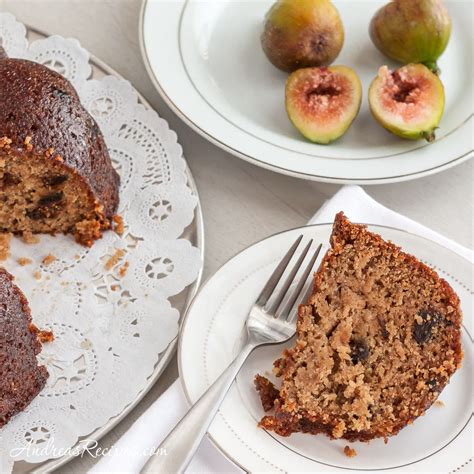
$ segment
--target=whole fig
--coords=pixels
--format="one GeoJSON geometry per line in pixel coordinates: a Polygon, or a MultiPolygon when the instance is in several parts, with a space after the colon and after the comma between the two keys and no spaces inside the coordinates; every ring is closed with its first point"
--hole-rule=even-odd
{"type": "Polygon", "coordinates": [[[394,0],[380,9],[374,16],[370,25],[370,35],[375,46],[388,57],[402,63],[423,63],[432,70],[436,72],[437,68],[436,62],[446,48],[450,38],[451,30],[451,18],[442,0],[394,0]]]}
{"type": "Polygon", "coordinates": [[[330,0],[278,0],[267,13],[263,32],[261,36],[261,42],[263,50],[270,61],[278,68],[287,72],[292,72],[300,68],[318,66],[325,66],[330,64],[336,59],[344,43],[344,31],[342,22],[337,9],[330,0]]]}

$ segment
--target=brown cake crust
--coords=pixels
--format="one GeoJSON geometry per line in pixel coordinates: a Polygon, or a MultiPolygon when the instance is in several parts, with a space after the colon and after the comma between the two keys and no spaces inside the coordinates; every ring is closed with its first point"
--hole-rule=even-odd
{"type": "Polygon", "coordinates": [[[97,212],[98,228],[90,230],[91,238],[82,238],[84,244],[90,245],[90,240],[100,237],[100,231],[111,227],[111,223],[119,202],[119,176],[113,168],[102,134],[96,122],[83,107],[74,88],[66,78],[44,66],[27,60],[8,58],[0,51],[0,138],[3,142],[0,152],[12,157],[20,157],[26,160],[48,160],[57,168],[64,167],[77,177],[77,187],[86,191],[97,212]]]}
{"type": "Polygon", "coordinates": [[[341,212],[336,217],[331,238],[331,248],[325,256],[315,277],[313,294],[307,304],[299,307],[296,345],[275,362],[275,374],[283,379],[280,391],[259,375],[255,382],[265,409],[274,408],[274,415],[264,416],[259,425],[286,437],[294,432],[323,433],[332,438],[342,438],[352,441],[368,441],[374,438],[393,436],[427,410],[436,399],[460,364],[463,356],[461,344],[461,312],[458,298],[448,283],[433,270],[395,245],[368,231],[365,226],[350,223],[341,212]],[[379,269],[381,262],[388,266],[379,269]]]}
{"type": "Polygon", "coordinates": [[[38,330],[32,323],[31,313],[27,300],[19,288],[12,283],[13,278],[8,272],[0,267],[0,428],[8,422],[12,416],[25,409],[29,404],[45,386],[48,375],[46,368],[38,365],[36,356],[41,350],[41,345],[38,339],[38,330]]]}

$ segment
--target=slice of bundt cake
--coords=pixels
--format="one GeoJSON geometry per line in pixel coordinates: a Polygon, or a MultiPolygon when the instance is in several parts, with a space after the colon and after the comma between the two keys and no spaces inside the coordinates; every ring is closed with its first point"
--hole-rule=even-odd
{"type": "Polygon", "coordinates": [[[35,398],[45,385],[48,375],[45,367],[39,366],[36,357],[41,350],[41,344],[39,340],[39,332],[32,323],[31,314],[26,298],[17,286],[12,283],[13,277],[6,271],[0,268],[0,428],[8,422],[10,418],[27,407],[30,402],[35,398]]]}
{"type": "Polygon", "coordinates": [[[276,375],[283,379],[279,391],[265,377],[257,376],[255,382],[265,409],[274,409],[274,414],[263,417],[259,426],[285,436],[295,432],[324,433],[332,438],[365,441],[375,438],[393,436],[427,410],[436,399],[462,361],[461,334],[462,315],[458,298],[450,286],[431,269],[393,244],[368,231],[365,226],[350,223],[340,212],[336,217],[331,238],[331,246],[315,276],[314,291],[307,304],[299,307],[296,345],[284,353],[274,364],[276,375]]]}
{"type": "Polygon", "coordinates": [[[8,58],[0,46],[0,232],[25,233],[73,233],[79,243],[89,246],[101,236],[103,230],[109,229],[118,205],[119,176],[114,170],[102,135],[96,122],[82,106],[74,88],[64,77],[42,65],[30,61],[8,58]]]}

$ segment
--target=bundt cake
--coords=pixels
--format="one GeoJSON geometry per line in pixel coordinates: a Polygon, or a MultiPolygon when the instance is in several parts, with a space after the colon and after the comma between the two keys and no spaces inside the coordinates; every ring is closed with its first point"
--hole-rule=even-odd
{"type": "Polygon", "coordinates": [[[17,286],[12,282],[13,278],[8,272],[0,268],[0,428],[7,423],[12,416],[25,409],[30,402],[35,398],[45,385],[48,375],[46,368],[38,365],[36,356],[41,350],[41,344],[39,338],[40,333],[32,323],[31,313],[26,298],[17,286]]]}
{"type": "Polygon", "coordinates": [[[8,58],[0,46],[0,232],[22,233],[72,233],[80,244],[89,246],[102,235],[102,231],[110,228],[119,202],[119,176],[113,168],[103,137],[96,122],[83,107],[73,86],[64,77],[42,65],[26,60],[8,58]]]}
{"type": "Polygon", "coordinates": [[[275,412],[261,419],[260,426],[283,436],[296,432],[323,433],[332,438],[366,441],[379,437],[387,439],[415,420],[431,406],[460,365],[463,356],[461,344],[461,313],[459,299],[450,286],[431,269],[393,244],[368,231],[365,226],[350,223],[342,212],[336,216],[330,241],[331,246],[315,275],[313,294],[307,303],[299,308],[296,344],[274,363],[275,374],[283,380],[279,390],[267,379],[259,375],[254,380],[265,410],[275,412]]]}

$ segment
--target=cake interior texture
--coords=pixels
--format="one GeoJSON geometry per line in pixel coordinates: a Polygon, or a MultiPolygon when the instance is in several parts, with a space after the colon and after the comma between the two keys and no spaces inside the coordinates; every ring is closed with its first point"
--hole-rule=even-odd
{"type": "Polygon", "coordinates": [[[314,291],[308,302],[299,308],[296,344],[274,363],[274,373],[283,380],[279,389],[259,374],[255,380],[265,411],[274,411],[261,420],[260,426],[284,436],[295,432],[324,433],[333,438],[364,441],[379,437],[389,438],[425,412],[437,398],[462,361],[461,326],[462,315],[458,298],[450,286],[431,269],[393,244],[368,231],[365,226],[353,224],[341,213],[336,216],[331,239],[331,246],[315,276],[314,291]]]}
{"type": "Polygon", "coordinates": [[[23,156],[2,156],[0,152],[0,231],[21,234],[26,231],[34,233],[75,233],[80,241],[87,242],[97,237],[101,228],[101,217],[95,208],[93,198],[86,187],[68,170],[60,163],[56,163],[36,158],[27,159],[23,156]]]}
{"type": "Polygon", "coordinates": [[[36,356],[41,350],[41,344],[38,339],[38,331],[32,323],[31,314],[27,300],[17,286],[13,284],[11,275],[4,270],[0,268],[0,428],[8,422],[12,416],[25,409],[44,387],[48,376],[46,368],[38,365],[36,356]]]}

